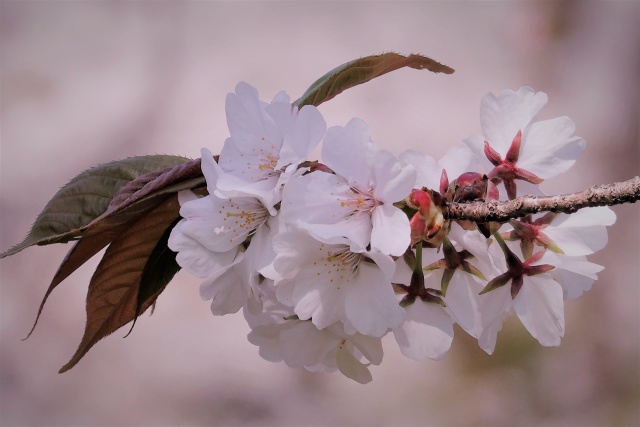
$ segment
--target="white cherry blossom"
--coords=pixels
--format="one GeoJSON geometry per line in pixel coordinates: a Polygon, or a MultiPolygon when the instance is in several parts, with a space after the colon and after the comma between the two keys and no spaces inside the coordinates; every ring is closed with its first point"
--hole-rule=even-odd
{"type": "Polygon", "coordinates": [[[258,198],[274,216],[276,211],[274,207],[281,199],[282,186],[295,174],[298,167],[321,140],[327,126],[318,110],[312,106],[305,106],[301,109],[291,106],[289,97],[283,92],[279,93],[270,104],[260,101],[256,89],[243,82],[239,82],[234,93],[227,96],[226,105],[227,122],[231,136],[226,140],[218,162],[221,172],[217,181],[215,194],[223,199],[241,196],[252,196],[258,198]]]}
{"type": "Polygon", "coordinates": [[[388,329],[401,325],[405,314],[398,304],[391,285],[391,277],[395,268],[394,261],[389,257],[380,253],[368,252],[357,253],[352,252],[344,239],[337,239],[332,243],[326,243],[319,240],[307,231],[296,227],[291,227],[276,236],[273,240],[276,257],[272,266],[279,276],[276,281],[277,295],[279,300],[286,305],[291,306],[298,317],[303,320],[310,319],[318,329],[323,329],[337,322],[344,322],[347,333],[359,332],[365,335],[379,337],[385,334],[388,329]]]}
{"type": "MultiPolygon", "coordinates": [[[[489,291],[480,296],[479,313],[482,324],[482,331],[479,337],[479,346],[489,354],[493,353],[495,346],[497,334],[501,328],[502,323],[510,314],[515,313],[529,333],[544,346],[558,346],[565,332],[564,309],[564,295],[562,286],[555,279],[551,272],[554,266],[545,264],[541,258],[544,250],[535,254],[532,258],[523,261],[524,270],[520,272],[514,271],[513,266],[508,265],[503,254],[495,242],[487,248],[501,275],[493,278],[494,281],[502,277],[506,278],[498,288],[489,291]],[[505,277],[508,272],[513,272],[515,276],[505,277]]],[[[512,250],[518,257],[523,258],[518,248],[513,245],[512,250]]]]}
{"type": "MultiPolygon", "coordinates": [[[[414,360],[421,361],[426,359],[439,360],[447,353],[451,346],[454,334],[453,325],[454,321],[446,309],[436,302],[427,302],[417,297],[413,302],[405,306],[405,321],[399,326],[393,329],[393,334],[402,354],[414,360]]],[[[392,280],[397,284],[409,285],[412,272],[406,262],[401,258],[396,261],[397,268],[392,280]]],[[[439,284],[430,281],[427,286],[434,289],[439,289],[439,284]]]]}
{"type": "Polygon", "coordinates": [[[224,199],[217,197],[214,193],[220,174],[220,169],[208,149],[203,149],[201,165],[207,184],[209,194],[203,197],[198,197],[191,192],[186,191],[180,192],[180,213],[183,218],[173,230],[169,240],[169,247],[178,253],[177,262],[182,267],[203,279],[200,289],[200,296],[206,300],[212,300],[211,309],[214,315],[222,315],[236,312],[247,303],[259,306],[260,302],[258,283],[260,270],[270,265],[275,255],[271,247],[271,234],[277,232],[277,220],[272,220],[266,207],[257,197],[239,197],[224,199]],[[242,245],[251,237],[248,248],[242,245]]]}
{"type": "Polygon", "coordinates": [[[287,320],[281,323],[257,326],[248,334],[248,340],[253,344],[259,346],[261,356],[267,360],[274,362],[284,361],[291,368],[303,368],[312,372],[323,371],[331,372],[338,370],[346,376],[364,385],[373,379],[368,367],[371,364],[377,365],[381,363],[383,354],[381,339],[363,335],[358,333],[350,335],[345,334],[340,323],[321,330],[317,329],[310,321],[294,320],[287,320]],[[361,363],[363,356],[368,363],[361,363]]]}
{"type": "Polygon", "coordinates": [[[369,127],[360,119],[353,119],[344,127],[333,127],[328,130],[323,142],[322,155],[323,161],[335,174],[317,171],[293,180],[285,187],[282,204],[282,213],[285,222],[294,223],[303,228],[310,230],[321,239],[347,237],[354,252],[364,252],[370,244],[371,250],[397,256],[403,254],[410,242],[410,230],[408,217],[392,204],[404,199],[415,185],[415,169],[410,165],[404,165],[386,150],[375,150],[370,138],[369,127]]]}
{"type": "Polygon", "coordinates": [[[452,147],[437,161],[430,156],[422,152],[415,150],[406,150],[399,155],[399,158],[403,163],[411,165],[415,168],[417,174],[414,188],[419,188],[424,187],[434,190],[439,191],[441,182],[441,177],[444,170],[447,176],[450,181],[454,179],[465,172],[477,170],[478,164],[478,160],[473,153],[466,145],[459,144],[452,147]]]}
{"type": "Polygon", "coordinates": [[[585,209],[573,214],[540,213],[512,220],[502,225],[485,223],[482,227],[446,219],[441,198],[421,188],[425,187],[462,202],[499,197],[494,184],[502,182],[509,198],[526,193],[541,194],[537,184],[569,169],[586,145],[574,132],[574,123],[567,117],[538,121],[537,116],[547,102],[547,95],[527,87],[485,96],[480,104],[483,136],[475,135],[449,150],[439,161],[417,151],[406,151],[398,157],[373,145],[368,125],[356,118],[345,126],[328,128],[316,107],[291,107],[289,96],[280,91],[270,104],[259,100],[257,90],[241,81],[225,103],[230,134],[217,161],[209,150],[203,148],[201,164],[208,194],[201,190],[179,192],[181,221],[173,228],[168,244],[180,266],[202,279],[200,297],[211,301],[211,312],[217,316],[242,310],[251,330],[248,337],[264,359],[311,371],[339,371],[356,382],[367,383],[372,379],[368,366],[382,363],[382,337],[391,331],[403,355],[415,360],[441,359],[451,347],[455,323],[478,340],[479,346],[491,355],[504,319],[516,314],[528,332],[544,346],[558,346],[565,332],[564,300],[577,298],[592,287],[602,267],[585,259],[607,244],[607,227],[615,223],[615,214],[607,207],[585,209]],[[409,220],[417,208],[423,222],[433,209],[437,227],[432,234],[412,233],[409,220]],[[306,158],[322,139],[322,164],[306,158]],[[421,270],[411,271],[411,256],[421,258],[421,270]],[[406,212],[395,206],[406,199],[406,212]],[[455,194],[451,197],[450,182],[454,182],[455,194]]]}
{"type": "Polygon", "coordinates": [[[259,347],[259,354],[266,360],[273,362],[284,361],[289,367],[302,368],[314,372],[320,371],[333,372],[338,370],[346,376],[360,383],[369,383],[372,379],[368,366],[372,364],[377,365],[381,363],[383,355],[381,339],[358,334],[346,334],[342,323],[336,323],[320,330],[310,321],[298,319],[294,314],[291,307],[285,305],[276,299],[273,281],[267,280],[260,287],[264,287],[263,296],[263,311],[259,313],[252,312],[245,307],[244,313],[251,330],[248,336],[250,342],[259,347]],[[362,362],[363,357],[367,362],[362,362]]]}
{"type": "MultiPolygon", "coordinates": [[[[497,96],[488,93],[482,100],[480,110],[481,124],[484,136],[475,135],[466,139],[466,143],[489,171],[489,177],[502,179],[510,198],[516,197],[516,179],[521,186],[523,181],[535,184],[563,173],[571,167],[584,149],[586,144],[584,140],[574,135],[575,123],[566,116],[537,122],[536,116],[547,103],[548,96],[542,92],[535,92],[531,87],[522,87],[516,91],[504,90],[497,96]]],[[[526,186],[526,191],[523,187],[517,191],[517,195],[530,193],[531,186],[526,186]]]]}

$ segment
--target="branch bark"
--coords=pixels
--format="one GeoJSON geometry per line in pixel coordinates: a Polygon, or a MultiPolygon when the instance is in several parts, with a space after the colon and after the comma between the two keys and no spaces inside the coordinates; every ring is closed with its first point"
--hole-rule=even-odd
{"type": "Polygon", "coordinates": [[[640,199],[640,176],[623,182],[594,186],[580,192],[576,193],[553,196],[523,196],[509,201],[499,202],[483,202],[479,201],[467,203],[449,203],[444,210],[445,219],[460,220],[470,220],[476,222],[487,222],[492,221],[505,222],[513,218],[517,218],[543,211],[567,213],[573,213],[582,208],[601,206],[611,206],[626,203],[634,203],[640,199]]]}

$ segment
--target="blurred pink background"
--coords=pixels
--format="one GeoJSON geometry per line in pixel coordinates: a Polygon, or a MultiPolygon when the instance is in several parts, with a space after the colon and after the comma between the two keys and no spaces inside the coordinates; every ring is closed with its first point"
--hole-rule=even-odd
{"type": "MultiPolygon", "coordinates": [[[[295,100],[319,75],[356,57],[389,51],[424,54],[457,69],[450,77],[405,68],[348,91],[320,107],[329,125],[344,125],[354,115],[370,123],[376,144],[398,153],[407,148],[422,149],[436,158],[468,135],[479,132],[479,102],[484,93],[528,85],[549,94],[550,101],[541,118],[569,115],[588,144],[585,153],[568,173],[543,187],[553,193],[576,191],[597,184],[628,179],[639,173],[640,35],[640,1],[434,2],[106,2],[2,1],[0,23],[1,72],[0,251],[20,241],[39,212],[61,185],[86,168],[123,157],[160,153],[198,157],[201,146],[218,152],[228,134],[224,112],[224,97],[242,79],[257,87],[265,101],[284,88],[295,100]]],[[[34,334],[24,342],[44,293],[69,245],[31,248],[0,262],[0,424],[4,426],[269,426],[486,426],[640,426],[640,205],[615,206],[619,221],[610,231],[608,247],[589,259],[606,267],[592,291],[566,304],[567,332],[560,348],[541,348],[514,318],[500,332],[496,353],[489,358],[459,329],[450,352],[442,361],[417,363],[400,356],[392,337],[385,339],[385,361],[372,369],[374,381],[364,387],[339,375],[312,374],[261,360],[256,347],[246,341],[247,328],[241,314],[215,319],[198,295],[198,281],[182,271],[159,299],[155,314],[142,317],[127,340],[123,329],[97,344],[75,368],[61,376],[56,372],[73,355],[82,335],[85,320],[84,297],[97,257],[64,282],[50,298],[34,334]]]]}

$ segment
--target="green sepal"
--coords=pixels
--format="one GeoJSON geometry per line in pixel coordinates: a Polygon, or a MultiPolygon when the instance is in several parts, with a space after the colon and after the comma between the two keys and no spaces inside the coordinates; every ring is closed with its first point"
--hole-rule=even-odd
{"type": "Polygon", "coordinates": [[[491,291],[499,288],[509,283],[512,279],[512,275],[508,272],[500,275],[491,280],[481,291],[479,294],[482,295],[491,291]]]}
{"type": "Polygon", "coordinates": [[[479,269],[465,260],[464,259],[461,263],[461,267],[462,271],[467,272],[465,273],[471,274],[479,278],[484,281],[487,281],[486,277],[483,274],[479,269]]]}
{"type": "Polygon", "coordinates": [[[450,269],[448,268],[444,270],[443,275],[441,281],[441,291],[443,295],[446,295],[446,292],[448,288],[448,286],[456,270],[457,269],[450,269]]]}

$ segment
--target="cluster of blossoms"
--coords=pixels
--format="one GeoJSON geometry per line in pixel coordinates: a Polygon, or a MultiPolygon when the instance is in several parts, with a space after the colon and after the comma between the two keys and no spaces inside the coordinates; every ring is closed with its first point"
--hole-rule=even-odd
{"type": "Polygon", "coordinates": [[[588,208],[571,215],[550,213],[528,216],[501,224],[445,220],[441,208],[448,202],[508,199],[527,194],[543,194],[536,185],[569,169],[584,148],[585,141],[574,135],[574,123],[567,117],[541,121],[534,119],[547,102],[547,95],[527,87],[484,97],[481,104],[482,135],[473,136],[448,151],[440,161],[412,150],[398,156],[374,146],[368,125],[358,119],[330,129],[314,106],[292,107],[289,97],[281,91],[270,104],[260,100],[256,89],[241,82],[225,101],[230,135],[217,159],[206,149],[202,149],[202,167],[209,195],[202,196],[186,190],[179,194],[181,219],[168,240],[180,266],[202,279],[201,297],[211,301],[213,315],[233,314],[242,308],[251,330],[248,337],[265,359],[313,371],[339,371],[362,384],[372,380],[368,365],[382,363],[382,337],[391,332],[402,353],[413,360],[441,359],[451,346],[455,323],[477,339],[481,349],[492,354],[503,320],[515,312],[531,335],[545,346],[558,346],[564,333],[564,300],[576,298],[591,287],[602,267],[587,261],[585,256],[603,248],[607,240],[606,228],[616,220],[610,208],[588,208]],[[320,162],[306,160],[309,153],[322,142],[320,162]]]}

